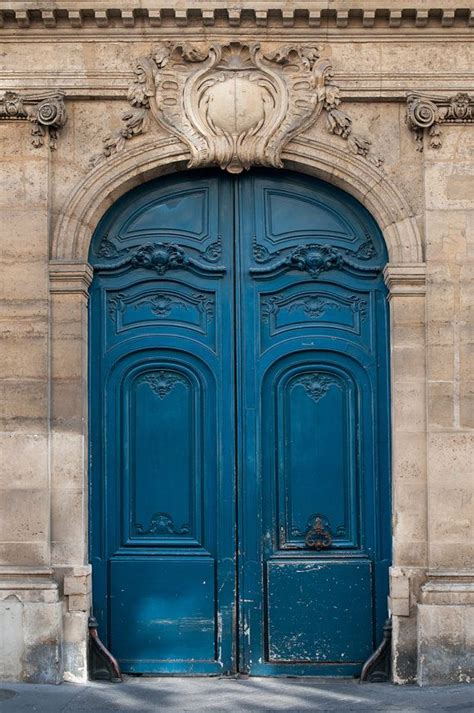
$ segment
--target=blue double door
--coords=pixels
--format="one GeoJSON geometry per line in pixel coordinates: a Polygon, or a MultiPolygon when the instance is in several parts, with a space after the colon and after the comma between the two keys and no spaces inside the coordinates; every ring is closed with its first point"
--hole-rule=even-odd
{"type": "Polygon", "coordinates": [[[93,565],[94,609],[103,639],[126,672],[198,674],[311,675],[350,675],[359,673],[364,660],[374,651],[385,616],[390,545],[387,307],[381,271],[387,256],[377,224],[355,199],[321,182],[292,173],[262,171],[234,177],[212,172],[182,174],[145,184],[120,199],[98,224],[89,256],[95,271],[90,300],[91,560],[93,565]]]}

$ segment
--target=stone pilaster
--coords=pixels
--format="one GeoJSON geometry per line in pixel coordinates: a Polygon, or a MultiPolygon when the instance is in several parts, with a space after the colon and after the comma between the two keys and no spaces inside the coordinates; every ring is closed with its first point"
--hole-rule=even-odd
{"type": "Polygon", "coordinates": [[[71,262],[50,262],[51,332],[51,472],[52,516],[51,533],[52,565],[57,579],[63,582],[66,608],[63,623],[64,629],[63,650],[65,679],[75,681],[87,680],[87,622],[90,606],[90,567],[88,563],[87,521],[88,517],[87,480],[87,313],[88,287],[92,278],[92,270],[88,264],[71,262]]]}
{"type": "Polygon", "coordinates": [[[416,680],[417,652],[416,625],[416,606],[420,585],[426,575],[428,541],[426,495],[426,450],[425,339],[425,265],[421,263],[409,264],[389,264],[385,270],[385,280],[389,290],[391,330],[392,423],[393,565],[390,572],[390,607],[393,617],[393,675],[396,682],[407,682],[416,680]]]}

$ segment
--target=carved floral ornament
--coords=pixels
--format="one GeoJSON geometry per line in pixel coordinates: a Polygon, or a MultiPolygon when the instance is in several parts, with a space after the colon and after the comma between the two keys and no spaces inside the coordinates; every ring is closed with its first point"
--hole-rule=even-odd
{"type": "Polygon", "coordinates": [[[12,92],[6,92],[0,102],[0,120],[28,120],[32,122],[32,145],[37,148],[44,144],[46,133],[48,133],[50,138],[49,145],[52,150],[57,147],[58,130],[65,125],[67,118],[63,92],[33,95],[22,95],[12,92]]]}
{"type": "Polygon", "coordinates": [[[417,151],[423,151],[423,137],[426,130],[429,138],[429,144],[431,148],[440,148],[442,144],[442,132],[440,126],[444,124],[474,124],[474,98],[466,93],[460,93],[450,98],[437,97],[415,94],[407,95],[407,123],[410,129],[416,133],[417,151]]]}
{"type": "Polygon", "coordinates": [[[189,168],[216,165],[232,173],[238,173],[254,165],[282,167],[281,152],[291,139],[315,122],[323,110],[326,114],[328,130],[346,140],[351,152],[365,157],[379,167],[383,160],[370,153],[370,141],[354,133],[350,116],[340,108],[341,100],[338,87],[332,83],[333,71],[330,61],[321,57],[319,46],[307,44],[290,44],[268,53],[259,43],[250,44],[233,42],[198,47],[184,43],[162,43],[156,46],[149,56],[139,59],[134,70],[135,78],[127,97],[132,108],[123,114],[124,127],[114,134],[105,138],[103,152],[90,161],[95,165],[123,148],[126,140],[147,131],[151,117],[162,127],[185,143],[191,152],[189,168]]]}

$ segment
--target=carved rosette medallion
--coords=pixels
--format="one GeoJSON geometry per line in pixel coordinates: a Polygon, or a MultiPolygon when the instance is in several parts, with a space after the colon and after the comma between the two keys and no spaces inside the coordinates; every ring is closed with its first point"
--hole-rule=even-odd
{"type": "Polygon", "coordinates": [[[232,42],[228,44],[216,43],[204,46],[193,46],[186,43],[159,43],[149,56],[139,60],[135,68],[135,79],[128,93],[128,100],[132,108],[123,115],[124,128],[104,140],[103,154],[92,159],[94,165],[122,148],[126,140],[147,130],[151,113],[156,122],[187,145],[191,153],[189,168],[217,165],[233,174],[256,165],[274,167],[282,167],[281,155],[286,143],[315,122],[324,109],[327,114],[329,131],[345,139],[351,152],[367,157],[379,167],[382,161],[369,153],[370,141],[353,133],[351,119],[340,107],[339,89],[332,83],[333,70],[329,60],[321,58],[319,47],[309,44],[290,44],[269,52],[259,43],[232,42]]]}

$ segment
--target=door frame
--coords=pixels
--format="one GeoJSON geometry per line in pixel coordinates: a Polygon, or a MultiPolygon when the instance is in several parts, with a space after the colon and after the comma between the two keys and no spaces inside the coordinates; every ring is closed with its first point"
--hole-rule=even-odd
{"type": "MultiPolygon", "coordinates": [[[[392,591],[391,608],[395,620],[393,650],[402,645],[404,617],[410,617],[410,580],[419,585],[426,570],[426,548],[419,533],[425,532],[427,517],[426,480],[415,494],[408,492],[404,478],[408,456],[410,467],[424,474],[426,470],[425,405],[426,366],[425,361],[425,268],[421,238],[413,211],[395,184],[380,170],[360,157],[355,157],[329,144],[301,137],[291,142],[282,153],[286,169],[311,175],[338,186],[358,199],[370,212],[381,228],[389,254],[389,261],[384,273],[391,303],[390,318],[391,362],[392,522],[396,523],[398,508],[403,507],[411,527],[393,527],[393,565],[391,569],[391,587],[396,583],[398,589],[392,591]],[[413,314],[421,328],[411,334],[409,344],[402,328],[413,314]],[[413,548],[414,537],[419,545],[413,548]]],[[[87,365],[88,343],[87,300],[92,271],[87,261],[89,246],[96,225],[110,205],[133,186],[164,174],[184,170],[190,154],[177,140],[167,138],[144,143],[126,157],[118,155],[96,167],[72,191],[59,216],[51,245],[50,278],[51,328],[50,336],[52,425],[51,432],[52,479],[61,470],[64,439],[68,441],[70,456],[69,467],[80,484],[80,505],[72,514],[54,513],[52,526],[74,531],[74,546],[69,557],[71,566],[84,566],[88,561],[88,369],[87,365]],[[65,437],[60,423],[69,419],[75,425],[65,437]]],[[[83,630],[84,642],[88,633],[83,630]]]]}

